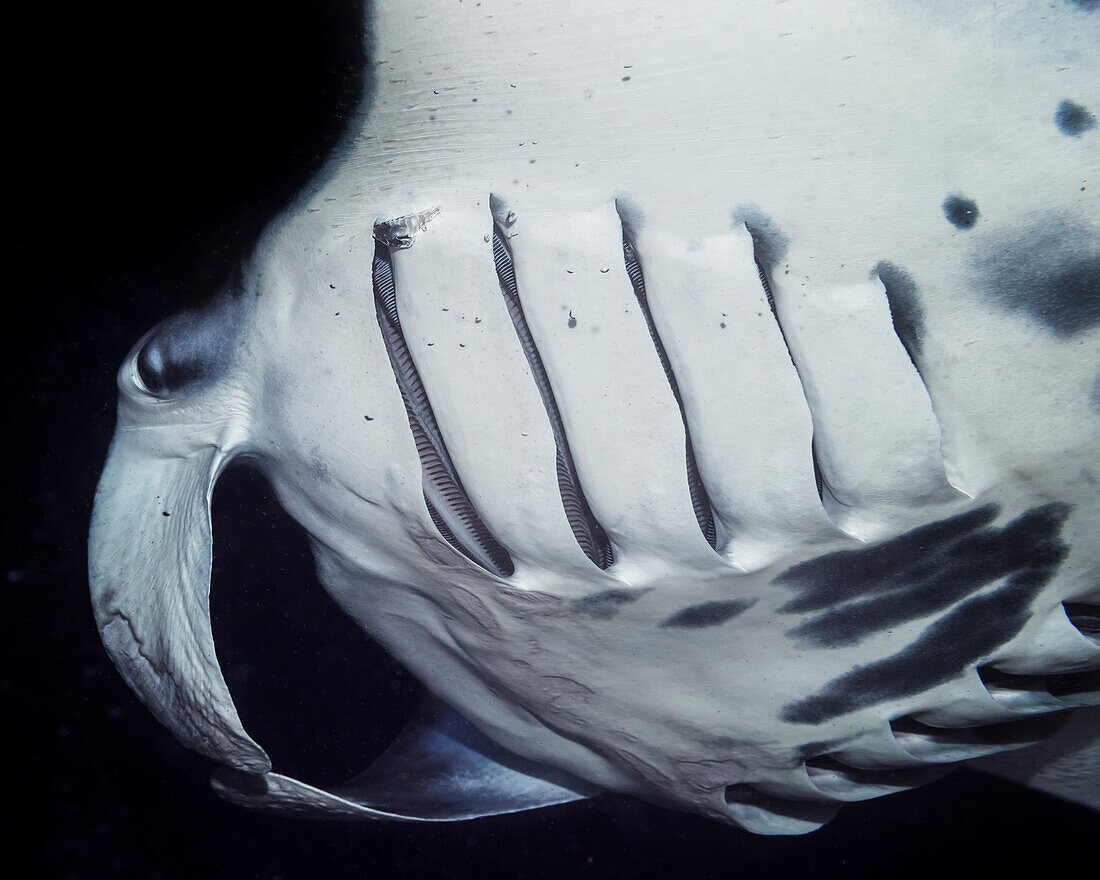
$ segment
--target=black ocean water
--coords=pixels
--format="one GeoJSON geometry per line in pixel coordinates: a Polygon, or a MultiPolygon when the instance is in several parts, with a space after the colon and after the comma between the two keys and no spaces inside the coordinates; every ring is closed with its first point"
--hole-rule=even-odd
{"type": "MultiPolygon", "coordinates": [[[[242,811],[220,802],[206,784],[212,765],[180,747],[127,690],[98,643],[87,596],[85,544],[93,492],[114,423],[114,371],[136,338],[157,320],[210,294],[231,274],[266,221],[319,168],[356,104],[363,30],[355,2],[197,3],[65,5],[13,13],[9,21],[8,80],[6,214],[4,394],[3,662],[0,683],[6,732],[4,801],[9,855],[28,865],[12,876],[59,878],[413,878],[988,876],[1038,865],[1052,875],[1082,859],[1095,865],[1098,818],[1093,813],[979,774],[961,771],[923,789],[845,808],[824,830],[801,838],[761,838],[707,820],[612,796],[527,814],[450,825],[362,824],[275,819],[242,811]]],[[[341,616],[316,583],[303,534],[280,510],[260,477],[241,469],[223,477],[215,498],[214,628],[220,659],[248,730],[270,751],[277,768],[323,784],[354,773],[393,736],[415,709],[420,687],[341,616]]]]}

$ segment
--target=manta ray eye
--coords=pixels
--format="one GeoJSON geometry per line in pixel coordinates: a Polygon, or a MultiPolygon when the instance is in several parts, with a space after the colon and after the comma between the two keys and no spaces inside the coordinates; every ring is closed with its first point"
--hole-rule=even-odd
{"type": "Polygon", "coordinates": [[[225,329],[220,322],[210,320],[210,316],[193,313],[183,313],[169,320],[152,335],[138,353],[135,360],[135,372],[145,391],[155,396],[164,396],[210,380],[221,370],[227,355],[225,329]]]}

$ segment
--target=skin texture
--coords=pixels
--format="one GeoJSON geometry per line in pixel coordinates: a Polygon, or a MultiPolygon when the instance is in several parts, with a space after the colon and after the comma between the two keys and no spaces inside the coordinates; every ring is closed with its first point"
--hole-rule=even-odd
{"type": "Polygon", "coordinates": [[[1097,600],[1097,436],[1097,197],[1080,183],[1099,171],[1095,131],[1067,135],[1054,114],[1067,93],[1092,106],[1099,69],[1095,15],[1075,6],[863,2],[827,12],[809,3],[693,4],[674,15],[660,4],[522,6],[380,2],[374,12],[373,101],[339,157],[267,233],[240,279],[206,311],[173,319],[140,342],[120,372],[120,424],[98,494],[90,544],[93,598],[104,641],[128,681],[185,743],[245,773],[222,778],[222,793],[248,804],[326,809],[334,803],[280,776],[241,726],[219,671],[209,630],[209,492],[222,467],[240,455],[256,461],[312,540],[321,582],[358,623],[500,748],[594,786],[629,792],[772,834],[814,829],[842,803],[892,789],[877,773],[938,765],[1032,742],[1049,732],[1031,717],[1090,702],[1093,691],[999,693],[978,670],[1033,677],[1078,673],[1100,664],[1100,645],[1062,607],[1097,600]],[[866,566],[868,596],[849,596],[866,566]]]}

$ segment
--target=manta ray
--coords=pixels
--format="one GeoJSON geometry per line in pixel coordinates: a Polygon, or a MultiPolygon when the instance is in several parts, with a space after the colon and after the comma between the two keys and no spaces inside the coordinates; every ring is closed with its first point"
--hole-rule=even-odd
{"type": "MultiPolygon", "coordinates": [[[[365,103],[330,162],[266,232],[231,284],[207,306],[170,317],[140,339],[118,373],[118,423],[96,496],[89,543],[91,593],[101,639],[127,683],[183,744],[219,762],[214,787],[231,802],[276,811],[434,821],[507,813],[617,791],[768,834],[806,833],[844,805],[926,783],[959,763],[1039,743],[1100,697],[1100,25],[1096,3],[699,0],[693,3],[380,0],[370,4],[365,103]],[[279,774],[243,727],[219,668],[210,626],[211,494],[219,475],[233,461],[253,462],[309,537],[320,581],[342,609],[425,685],[433,702],[362,774],[329,791],[279,774]]],[[[1080,753],[1061,781],[1076,799],[1098,803],[1096,769],[1080,753]]],[[[1096,737],[1095,716],[1077,715],[1078,742],[1096,737]]]]}

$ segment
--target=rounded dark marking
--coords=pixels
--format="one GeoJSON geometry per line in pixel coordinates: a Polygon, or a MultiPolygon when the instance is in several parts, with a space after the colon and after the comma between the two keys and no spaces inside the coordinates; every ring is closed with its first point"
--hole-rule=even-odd
{"type": "Polygon", "coordinates": [[[952,225],[959,229],[968,229],[974,226],[980,215],[976,202],[961,195],[951,195],[943,202],[942,207],[945,216],[952,225]]]}
{"type": "Polygon", "coordinates": [[[755,257],[759,265],[771,269],[779,265],[786,256],[789,246],[789,239],[780,229],[773,219],[753,204],[737,207],[733,215],[733,223],[745,225],[753,241],[755,257]]]}
{"type": "Polygon", "coordinates": [[[1003,309],[1022,312],[1058,336],[1069,336],[1100,324],[1100,237],[1089,222],[1076,222],[1067,216],[1056,215],[1024,227],[1000,233],[994,238],[983,238],[983,248],[976,253],[974,286],[1003,309]]]}
{"type": "Polygon", "coordinates": [[[895,332],[912,359],[920,352],[925,332],[924,314],[917,292],[917,285],[906,270],[890,262],[882,261],[875,266],[873,272],[883,283],[887,296],[895,332]]]}
{"type": "Polygon", "coordinates": [[[1097,117],[1087,108],[1065,98],[1058,105],[1054,114],[1055,123],[1061,133],[1068,136],[1080,137],[1087,131],[1097,127],[1097,117]]]}

